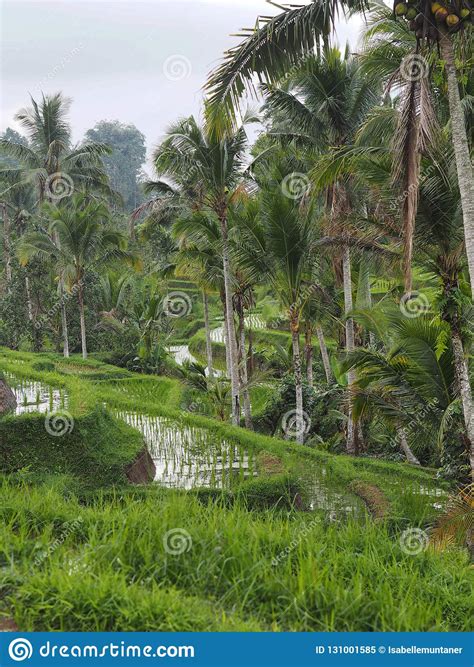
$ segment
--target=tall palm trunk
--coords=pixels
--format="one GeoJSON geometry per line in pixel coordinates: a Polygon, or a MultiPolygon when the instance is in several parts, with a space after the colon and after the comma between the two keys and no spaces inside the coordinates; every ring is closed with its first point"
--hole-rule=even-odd
{"type": "MultiPolygon", "coordinates": [[[[64,295],[64,281],[63,276],[61,270],[59,273],[59,293],[60,301],[61,317],[61,321],[63,340],[63,355],[65,358],[69,358],[69,353],[68,330],[67,320],[66,305],[64,295]]],[[[54,242],[60,251],[61,246],[59,236],[57,232],[54,232],[53,237],[54,242]]]]}
{"type": "Polygon", "coordinates": [[[305,353],[306,367],[307,381],[309,386],[313,388],[313,352],[312,335],[312,331],[310,323],[306,321],[305,334],[305,353]]]}
{"type": "Polygon", "coordinates": [[[408,443],[405,430],[401,427],[397,427],[397,435],[400,446],[408,462],[413,465],[420,465],[420,463],[416,456],[413,453],[408,443]]]}
{"type": "MultiPolygon", "coordinates": [[[[343,252],[343,277],[344,299],[346,320],[345,329],[346,334],[345,345],[347,352],[352,352],[355,347],[355,340],[353,319],[346,316],[353,310],[352,290],[351,267],[350,251],[348,246],[345,246],[343,252]]],[[[355,373],[352,369],[347,372],[348,390],[348,411],[347,434],[346,449],[348,454],[356,454],[356,441],[353,416],[352,397],[352,388],[355,381],[355,373]]]]}
{"type": "Polygon", "coordinates": [[[25,278],[25,288],[27,300],[27,308],[28,318],[30,322],[33,322],[34,317],[33,316],[33,308],[31,294],[30,284],[28,275],[26,273],[25,278]]]}
{"type": "Polygon", "coordinates": [[[32,327],[33,350],[36,352],[40,352],[42,347],[42,341],[41,326],[37,326],[36,315],[35,317],[33,306],[29,277],[26,271],[25,278],[25,289],[26,293],[27,307],[28,319],[32,327]]]}
{"type": "Polygon", "coordinates": [[[463,343],[458,331],[452,328],[452,342],[454,358],[455,372],[462,405],[467,437],[469,441],[470,448],[469,455],[470,459],[471,475],[474,482],[474,410],[472,394],[469,377],[468,367],[464,352],[463,343]]]}
{"type": "Polygon", "coordinates": [[[3,224],[3,244],[5,268],[5,275],[8,294],[11,290],[12,270],[12,266],[10,228],[10,222],[6,203],[0,203],[0,208],[2,212],[3,224]]]}
{"type": "Polygon", "coordinates": [[[239,379],[237,357],[237,349],[233,315],[232,295],[230,279],[230,266],[227,221],[226,217],[223,213],[220,218],[222,241],[223,268],[226,312],[228,335],[228,341],[232,404],[232,423],[239,426],[240,420],[240,406],[239,379]]]}
{"type": "Polygon", "coordinates": [[[78,288],[78,299],[80,315],[81,342],[82,356],[85,360],[87,357],[86,330],[85,320],[84,305],[84,297],[82,280],[77,283],[79,287],[78,288]]]}
{"type": "MultiPolygon", "coordinates": [[[[359,281],[356,305],[357,307],[361,306],[363,308],[372,309],[372,300],[370,280],[370,272],[371,264],[369,259],[363,254],[360,261],[359,268],[359,281]]],[[[369,345],[374,346],[376,341],[375,334],[371,331],[368,332],[369,345]]],[[[410,282],[410,292],[412,286],[410,282]]],[[[406,287],[404,291],[408,291],[406,287]]]]}
{"type": "Polygon", "coordinates": [[[66,307],[64,293],[64,285],[62,279],[60,279],[59,288],[59,295],[61,307],[60,306],[61,318],[61,325],[63,341],[63,356],[68,359],[69,355],[68,328],[67,320],[66,307]]]}
{"type": "Polygon", "coordinates": [[[231,379],[231,370],[230,349],[229,342],[228,344],[229,338],[229,333],[227,321],[227,316],[225,302],[225,297],[223,300],[223,314],[224,318],[223,323],[223,340],[225,348],[226,364],[226,372],[227,378],[231,379]]]}
{"type": "Polygon", "coordinates": [[[320,324],[318,323],[315,328],[318,339],[320,350],[322,360],[327,382],[329,383],[333,382],[333,378],[334,379],[330,363],[327,347],[325,341],[324,333],[320,324]]]}
{"type": "Polygon", "coordinates": [[[212,345],[211,336],[209,318],[209,311],[208,296],[204,289],[202,292],[203,301],[204,319],[205,325],[206,345],[206,349],[208,372],[208,376],[211,381],[213,377],[212,345]]]}
{"type": "Polygon", "coordinates": [[[247,364],[245,342],[245,323],[243,307],[239,307],[239,363],[241,378],[241,384],[243,400],[243,405],[245,424],[246,428],[253,429],[251,410],[250,396],[248,386],[248,381],[247,364]]]}
{"type": "Polygon", "coordinates": [[[293,361],[293,366],[295,383],[296,405],[296,430],[297,428],[296,438],[298,443],[304,444],[305,426],[303,406],[302,369],[301,362],[299,332],[299,321],[298,316],[295,316],[294,312],[290,310],[290,324],[292,339],[293,361]]]}
{"type": "Polygon", "coordinates": [[[440,41],[441,54],[444,61],[447,76],[448,94],[452,131],[452,136],[463,216],[465,242],[472,294],[474,299],[474,185],[473,174],[466,129],[456,74],[455,60],[452,37],[445,32],[440,41]]]}

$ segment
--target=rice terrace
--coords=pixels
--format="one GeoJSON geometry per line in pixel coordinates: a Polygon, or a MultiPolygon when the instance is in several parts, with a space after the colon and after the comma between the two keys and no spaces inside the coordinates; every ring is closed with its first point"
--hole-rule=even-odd
{"type": "Polygon", "coordinates": [[[473,381],[474,189],[472,166],[474,91],[471,0],[374,3],[363,0],[316,0],[293,4],[234,2],[54,3],[4,3],[6,102],[0,144],[0,630],[12,632],[468,632],[472,630],[474,423],[473,381]],[[44,29],[22,60],[18,48],[44,29]]]}

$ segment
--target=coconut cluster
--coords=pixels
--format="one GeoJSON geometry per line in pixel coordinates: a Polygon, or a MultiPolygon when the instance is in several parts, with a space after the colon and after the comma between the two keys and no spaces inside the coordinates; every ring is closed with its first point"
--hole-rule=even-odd
{"type": "Polygon", "coordinates": [[[410,2],[402,2],[395,0],[394,9],[395,16],[406,19],[409,23],[409,27],[411,31],[415,32],[417,38],[421,39],[425,38],[434,41],[440,40],[440,29],[448,30],[450,32],[455,32],[464,28],[465,24],[472,22],[473,15],[471,3],[466,0],[457,0],[453,3],[437,2],[432,2],[429,0],[422,0],[410,2]]]}

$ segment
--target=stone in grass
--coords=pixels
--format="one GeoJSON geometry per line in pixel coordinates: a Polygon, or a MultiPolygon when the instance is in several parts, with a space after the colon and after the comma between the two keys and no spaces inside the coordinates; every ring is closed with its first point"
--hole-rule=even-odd
{"type": "Polygon", "coordinates": [[[15,409],[17,405],[16,397],[13,392],[7,384],[4,378],[0,374],[0,415],[4,414],[15,409]]]}

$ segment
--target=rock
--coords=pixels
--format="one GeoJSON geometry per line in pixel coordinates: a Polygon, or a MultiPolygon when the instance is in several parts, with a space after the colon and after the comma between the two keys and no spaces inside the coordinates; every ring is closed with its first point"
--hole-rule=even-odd
{"type": "Polygon", "coordinates": [[[10,618],[0,618],[0,632],[17,632],[20,630],[19,629],[14,620],[10,618]]]}
{"type": "Polygon", "coordinates": [[[0,415],[4,414],[15,409],[17,405],[16,397],[13,392],[2,377],[0,375],[0,415]]]}
{"type": "Polygon", "coordinates": [[[133,463],[127,467],[126,472],[127,479],[134,484],[146,484],[154,480],[156,472],[156,468],[153,460],[146,446],[144,446],[133,463]]]}

